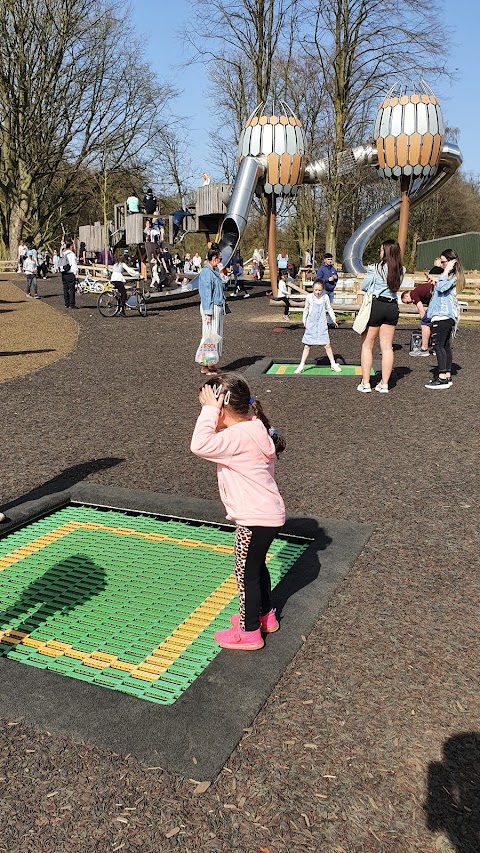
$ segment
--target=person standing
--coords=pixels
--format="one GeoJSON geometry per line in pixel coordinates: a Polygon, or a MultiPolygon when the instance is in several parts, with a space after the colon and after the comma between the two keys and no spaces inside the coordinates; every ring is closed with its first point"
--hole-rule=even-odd
{"type": "Polygon", "coordinates": [[[288,285],[288,279],[289,281],[288,273],[285,271],[280,274],[278,282],[278,293],[277,297],[278,301],[283,302],[284,306],[284,311],[283,320],[290,320],[289,314],[290,308],[290,289],[288,285]]]}
{"type": "MultiPolygon", "coordinates": [[[[198,275],[197,284],[201,302],[200,309],[202,321],[202,342],[207,335],[212,329],[219,337],[217,347],[218,357],[222,355],[224,312],[225,314],[223,284],[218,268],[221,264],[221,254],[218,248],[210,248],[207,253],[207,262],[198,275]]],[[[202,365],[201,373],[216,372],[218,362],[207,366],[202,365]]],[[[199,353],[201,343],[196,356],[197,363],[201,363],[199,353]]]]}
{"type": "Polygon", "coordinates": [[[275,633],[279,627],[271,597],[271,581],[266,560],[269,547],[285,523],[285,507],[275,479],[275,460],[285,448],[285,441],[270,424],[261,404],[254,396],[243,377],[233,374],[222,374],[208,380],[198,393],[201,409],[191,438],[191,451],[199,457],[216,463],[219,491],[227,513],[227,518],[235,522],[234,562],[239,601],[239,613],[230,618],[230,627],[215,633],[215,641],[223,648],[238,650],[257,650],[264,646],[263,634],[275,633]]]}
{"type": "Polygon", "coordinates": [[[23,265],[27,255],[28,248],[22,240],[18,247],[18,271],[19,273],[23,272],[23,265]]]}
{"type": "Polygon", "coordinates": [[[143,201],[143,205],[145,212],[148,216],[153,216],[157,207],[157,200],[153,193],[152,189],[148,188],[144,196],[143,201]]]}
{"type": "Polygon", "coordinates": [[[277,267],[279,275],[283,272],[287,270],[288,262],[289,258],[287,252],[280,252],[277,257],[277,267]]]}
{"type": "Polygon", "coordinates": [[[452,248],[442,251],[440,258],[440,263],[443,268],[443,273],[439,278],[428,307],[427,314],[432,323],[432,341],[438,364],[438,376],[424,386],[430,390],[437,390],[450,388],[452,384],[451,370],[452,366],[452,359],[451,342],[455,334],[458,324],[460,311],[456,292],[462,292],[465,282],[465,278],[462,266],[457,254],[452,248]]]}
{"type": "Polygon", "coordinates": [[[75,253],[75,245],[73,240],[67,241],[65,252],[60,260],[60,265],[62,276],[62,283],[65,307],[71,309],[75,309],[75,291],[78,272],[78,262],[75,253]]]}
{"type": "Polygon", "coordinates": [[[242,292],[245,298],[249,296],[244,283],[244,274],[243,259],[241,255],[237,252],[232,259],[231,263],[232,265],[232,270],[234,281],[234,295],[235,297],[242,292]]]}
{"type": "Polygon", "coordinates": [[[388,239],[382,243],[379,252],[379,263],[368,266],[362,285],[362,291],[371,291],[373,295],[370,318],[362,337],[361,360],[362,380],[356,389],[362,393],[371,393],[370,376],[373,360],[373,347],[378,336],[382,355],[382,369],[381,382],[374,387],[377,392],[385,394],[389,392],[388,383],[392,372],[394,359],[393,348],[393,340],[399,314],[398,292],[404,275],[399,244],[396,240],[388,239]]]}
{"type": "Polygon", "coordinates": [[[338,327],[335,314],[331,306],[330,300],[324,290],[324,284],[320,281],[316,281],[313,286],[313,293],[307,295],[303,315],[303,320],[305,331],[302,341],[304,348],[301,361],[295,371],[296,375],[302,372],[309,354],[310,346],[324,346],[330,362],[331,369],[335,372],[341,372],[341,367],[335,360],[329,337],[327,322],[327,312],[334,327],[338,327]]]}
{"type": "Polygon", "coordinates": [[[324,254],[323,262],[316,273],[315,281],[320,281],[323,283],[324,289],[331,303],[334,301],[334,293],[338,280],[338,273],[333,264],[333,256],[330,252],[324,254]]]}
{"type": "Polygon", "coordinates": [[[202,259],[200,255],[197,250],[193,256],[192,259],[192,270],[195,272],[200,272],[200,271],[202,267],[202,259]]]}
{"type": "Polygon", "coordinates": [[[27,250],[27,256],[23,263],[23,268],[26,278],[26,295],[29,297],[39,298],[37,292],[37,263],[32,250],[27,250]]]}

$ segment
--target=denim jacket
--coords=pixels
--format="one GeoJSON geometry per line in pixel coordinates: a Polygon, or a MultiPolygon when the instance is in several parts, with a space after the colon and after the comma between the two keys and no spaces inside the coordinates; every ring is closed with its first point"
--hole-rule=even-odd
{"type": "Polygon", "coordinates": [[[205,314],[213,315],[213,305],[223,306],[224,302],[224,295],[223,284],[217,269],[212,269],[207,263],[202,269],[197,280],[197,284],[201,301],[201,306],[205,314]]]}
{"type": "Polygon", "coordinates": [[[453,319],[457,325],[459,317],[459,306],[456,291],[456,276],[441,275],[438,280],[437,284],[433,291],[431,299],[427,309],[427,317],[430,319],[435,316],[441,316],[453,319]]]}
{"type": "Polygon", "coordinates": [[[368,266],[361,287],[363,291],[371,290],[374,297],[382,296],[382,297],[396,301],[398,301],[398,293],[390,290],[387,284],[387,267],[378,262],[377,264],[368,266]]]}

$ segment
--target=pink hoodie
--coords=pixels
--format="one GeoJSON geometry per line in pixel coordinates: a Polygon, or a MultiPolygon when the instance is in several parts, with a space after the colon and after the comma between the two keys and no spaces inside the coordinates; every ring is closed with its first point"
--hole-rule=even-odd
{"type": "Polygon", "coordinates": [[[216,462],[220,497],[227,511],[227,518],[233,519],[239,525],[249,526],[280,527],[285,523],[285,506],[274,477],[275,446],[263,423],[256,418],[238,423],[216,433],[219,411],[215,406],[203,406],[196,423],[191,442],[191,451],[198,456],[216,462]]]}

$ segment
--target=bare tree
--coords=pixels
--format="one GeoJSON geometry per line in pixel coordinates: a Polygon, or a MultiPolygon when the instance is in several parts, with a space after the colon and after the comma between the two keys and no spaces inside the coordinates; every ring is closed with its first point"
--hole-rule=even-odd
{"type": "Polygon", "coordinates": [[[211,135],[217,165],[223,166],[225,179],[230,180],[233,173],[237,142],[241,131],[250,112],[260,103],[265,103],[273,97],[275,86],[274,60],[281,53],[287,55],[291,54],[297,23],[298,0],[210,0],[194,0],[193,5],[198,15],[191,31],[196,33],[189,38],[197,60],[207,63],[215,99],[211,109],[220,119],[219,126],[211,135]]]}
{"type": "Polygon", "coordinates": [[[175,195],[178,203],[183,207],[187,196],[190,192],[192,177],[192,164],[189,152],[189,142],[182,129],[178,130],[173,122],[172,126],[160,128],[152,145],[152,149],[157,170],[156,181],[164,195],[175,195]]]}
{"type": "Polygon", "coordinates": [[[393,4],[388,0],[324,0],[320,4],[314,0],[306,0],[306,20],[310,21],[313,37],[309,37],[307,29],[303,42],[308,52],[318,60],[328,98],[326,106],[324,129],[324,145],[329,156],[330,170],[327,182],[328,212],[326,227],[326,248],[335,254],[340,214],[351,192],[343,193],[344,181],[337,165],[339,155],[348,146],[362,142],[380,97],[394,81],[416,80],[423,75],[432,80],[445,72],[444,32],[438,0],[398,0],[393,4]]]}
{"type": "Polygon", "coordinates": [[[150,70],[138,62],[139,49],[130,39],[127,48],[124,35],[129,17],[117,0],[4,0],[3,14],[0,18],[0,111],[0,250],[8,247],[13,258],[25,226],[33,224],[41,231],[52,219],[52,210],[61,209],[72,190],[72,183],[82,166],[109,174],[126,161],[133,163],[158,128],[160,111],[173,92],[168,86],[156,87],[150,70]]]}

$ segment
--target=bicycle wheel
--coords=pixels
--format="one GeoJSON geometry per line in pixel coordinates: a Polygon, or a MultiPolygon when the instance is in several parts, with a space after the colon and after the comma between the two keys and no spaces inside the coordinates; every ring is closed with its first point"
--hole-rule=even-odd
{"type": "Polygon", "coordinates": [[[97,302],[97,307],[101,315],[105,317],[112,317],[116,315],[120,309],[120,302],[117,296],[111,291],[107,291],[99,295],[97,302]]]}
{"type": "Polygon", "coordinates": [[[137,293],[137,309],[140,315],[141,316],[143,317],[147,316],[147,306],[144,296],[139,293],[137,293]]]}

